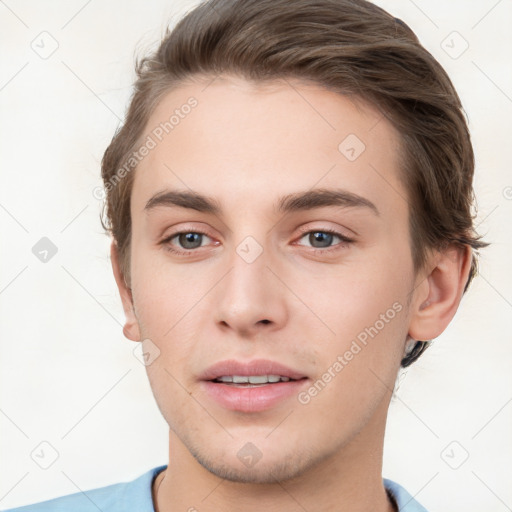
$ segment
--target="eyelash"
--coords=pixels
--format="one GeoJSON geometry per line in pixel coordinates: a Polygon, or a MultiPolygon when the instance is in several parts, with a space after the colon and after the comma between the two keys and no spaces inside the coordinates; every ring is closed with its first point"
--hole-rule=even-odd
{"type": "Polygon", "coordinates": [[[170,235],[170,236],[163,240],[162,240],[161,244],[164,245],[165,250],[175,254],[180,255],[188,256],[197,251],[197,249],[179,250],[174,248],[170,245],[170,241],[176,237],[182,234],[190,234],[190,233],[203,235],[209,237],[208,234],[200,230],[187,230],[183,231],[179,231],[170,235]]]}
{"type": "MultiPolygon", "coordinates": [[[[321,248],[309,247],[309,250],[314,253],[320,252],[325,254],[325,253],[338,250],[354,242],[354,240],[347,237],[336,231],[328,229],[300,229],[301,235],[299,240],[312,233],[322,233],[332,235],[338,237],[341,241],[341,242],[333,246],[325,248],[321,248]]],[[[183,234],[190,234],[190,233],[202,235],[209,237],[208,234],[200,230],[186,230],[174,233],[160,242],[166,250],[174,254],[187,256],[192,255],[196,250],[200,248],[184,250],[175,249],[175,248],[171,246],[170,242],[176,237],[183,234]]]]}
{"type": "Polygon", "coordinates": [[[299,240],[303,238],[307,235],[313,233],[322,233],[332,235],[337,237],[340,239],[340,243],[326,248],[321,248],[309,247],[310,251],[315,253],[319,252],[324,253],[340,250],[340,249],[349,245],[354,242],[354,240],[342,234],[337,231],[328,229],[315,229],[301,228],[299,230],[301,234],[299,240]]]}

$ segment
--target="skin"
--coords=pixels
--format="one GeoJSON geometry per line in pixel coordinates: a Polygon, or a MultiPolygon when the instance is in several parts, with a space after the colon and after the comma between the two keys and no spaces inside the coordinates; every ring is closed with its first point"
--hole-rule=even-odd
{"type": "Polygon", "coordinates": [[[299,81],[254,85],[240,78],[224,75],[213,80],[194,80],[166,94],[147,123],[146,136],[193,95],[199,103],[137,166],[131,200],[132,232],[130,288],[125,284],[114,241],[111,247],[112,265],[126,316],[124,335],[135,342],[150,338],[161,354],[146,368],[155,399],[169,426],[169,467],[157,476],[153,488],[155,508],[160,512],[197,508],[200,512],[225,510],[268,511],[316,510],[394,511],[382,484],[382,452],[387,410],[408,335],[425,341],[441,334],[456,312],[469,271],[471,251],[450,247],[444,253],[432,251],[425,269],[415,274],[409,240],[409,214],[405,188],[398,177],[399,133],[369,105],[299,81]],[[227,359],[246,361],[257,358],[275,360],[309,376],[301,391],[307,390],[349,349],[353,340],[397,302],[402,308],[334,378],[305,405],[294,395],[264,412],[242,413],[225,409],[205,395],[197,376],[212,364],[227,359]],[[282,214],[272,207],[283,195],[319,188],[342,189],[366,198],[378,208],[331,206],[282,214]],[[143,208],[153,195],[165,189],[197,192],[215,198],[223,211],[216,215],[181,207],[159,207],[147,213],[143,208]],[[349,161],[337,147],[350,134],[356,134],[367,147],[355,161],[349,161]],[[248,235],[260,244],[263,253],[249,264],[235,250],[248,235]],[[165,249],[185,250],[179,237],[160,243],[176,233],[207,233],[185,256],[165,249]],[[249,441],[261,452],[261,459],[250,468],[241,463],[236,453],[249,441]],[[323,245],[307,234],[328,229],[354,240],[348,244],[335,236],[323,245]]]}

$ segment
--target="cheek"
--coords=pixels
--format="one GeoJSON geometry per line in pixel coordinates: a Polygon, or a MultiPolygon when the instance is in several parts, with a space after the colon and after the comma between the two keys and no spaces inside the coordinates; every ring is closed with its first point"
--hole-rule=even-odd
{"type": "Polygon", "coordinates": [[[290,273],[288,279],[294,283],[294,293],[305,302],[299,307],[306,307],[310,310],[307,315],[297,315],[296,320],[309,325],[328,339],[354,337],[366,328],[376,323],[381,326],[380,315],[385,315],[384,321],[388,324],[387,320],[398,320],[394,324],[404,322],[404,315],[398,315],[399,311],[405,308],[412,281],[409,275],[407,260],[401,261],[392,254],[387,255],[381,252],[378,258],[370,258],[346,265],[342,264],[335,270],[331,267],[325,267],[319,271],[311,272],[308,268],[290,273]]]}
{"type": "Polygon", "coordinates": [[[339,299],[338,315],[332,314],[326,319],[335,331],[336,335],[321,341],[321,346],[316,349],[315,374],[312,379],[311,386],[298,396],[299,403],[305,406],[309,417],[320,418],[325,425],[338,425],[340,429],[357,429],[366,423],[393,388],[401,357],[401,348],[407,332],[407,308],[400,301],[392,301],[394,294],[384,294],[376,301],[374,288],[372,293],[360,293],[356,300],[339,299]],[[349,416],[353,422],[352,427],[345,425],[349,416]]]}
{"type": "Polygon", "coordinates": [[[151,254],[148,250],[147,254],[135,255],[132,267],[133,283],[133,295],[137,317],[140,325],[147,337],[164,338],[169,337],[193,316],[195,306],[199,303],[211,285],[212,276],[203,275],[191,267],[169,264],[162,255],[151,254]]]}
{"type": "Polygon", "coordinates": [[[191,399],[179,384],[187,388],[191,383],[187,371],[191,362],[205,352],[205,347],[201,345],[205,338],[204,334],[212,322],[212,308],[208,306],[208,292],[214,285],[218,278],[216,273],[206,269],[201,272],[191,267],[168,264],[162,256],[152,258],[150,254],[145,257],[141,257],[133,267],[136,274],[133,282],[136,283],[133,292],[136,314],[143,339],[148,338],[156,345],[159,355],[150,366],[146,368],[156,398],[163,396],[173,396],[173,403],[185,403],[191,399]]]}
{"type": "Polygon", "coordinates": [[[153,395],[160,411],[172,430],[179,429],[180,424],[186,424],[189,432],[198,429],[197,421],[193,419],[203,416],[204,412],[196,401],[192,400],[189,391],[189,387],[175,367],[172,363],[173,359],[179,359],[173,354],[167,354],[163,351],[160,357],[155,360],[152,364],[146,367],[148,378],[153,395]]]}
{"type": "Polygon", "coordinates": [[[304,398],[305,402],[321,391],[322,397],[314,400],[335,414],[372,406],[388,389],[393,387],[401,358],[402,348],[408,329],[408,296],[412,280],[412,265],[405,250],[401,259],[390,249],[388,253],[381,251],[378,258],[339,269],[335,275],[316,275],[314,280],[304,275],[296,294],[309,298],[307,303],[323,322],[311,316],[301,320],[304,331],[317,341],[315,366],[318,383],[304,398]],[[340,406],[333,409],[326,405],[334,403],[340,406]]]}

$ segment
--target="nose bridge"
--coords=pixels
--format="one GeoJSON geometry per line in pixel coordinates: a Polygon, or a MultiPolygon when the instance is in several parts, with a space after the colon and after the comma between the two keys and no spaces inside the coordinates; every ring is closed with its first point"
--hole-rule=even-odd
{"type": "Polygon", "coordinates": [[[217,295],[216,314],[217,321],[227,325],[236,330],[247,332],[260,328],[264,325],[271,324],[279,327],[286,319],[286,310],[284,293],[279,290],[279,283],[267,266],[271,266],[271,250],[251,236],[247,236],[234,248],[229,260],[230,271],[226,275],[219,287],[217,295]]]}

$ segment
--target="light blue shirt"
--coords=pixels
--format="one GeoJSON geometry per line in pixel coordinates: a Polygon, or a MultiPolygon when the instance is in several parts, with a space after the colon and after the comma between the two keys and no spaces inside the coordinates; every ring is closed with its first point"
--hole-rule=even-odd
{"type": "MultiPolygon", "coordinates": [[[[76,493],[30,505],[9,509],[2,512],[96,512],[100,511],[105,512],[155,512],[152,500],[152,483],[157,474],[168,466],[164,465],[153,468],[130,482],[118,483],[95,489],[76,493]]],[[[384,486],[396,501],[400,512],[428,512],[407,491],[398,484],[388,479],[383,479],[384,486]]]]}

